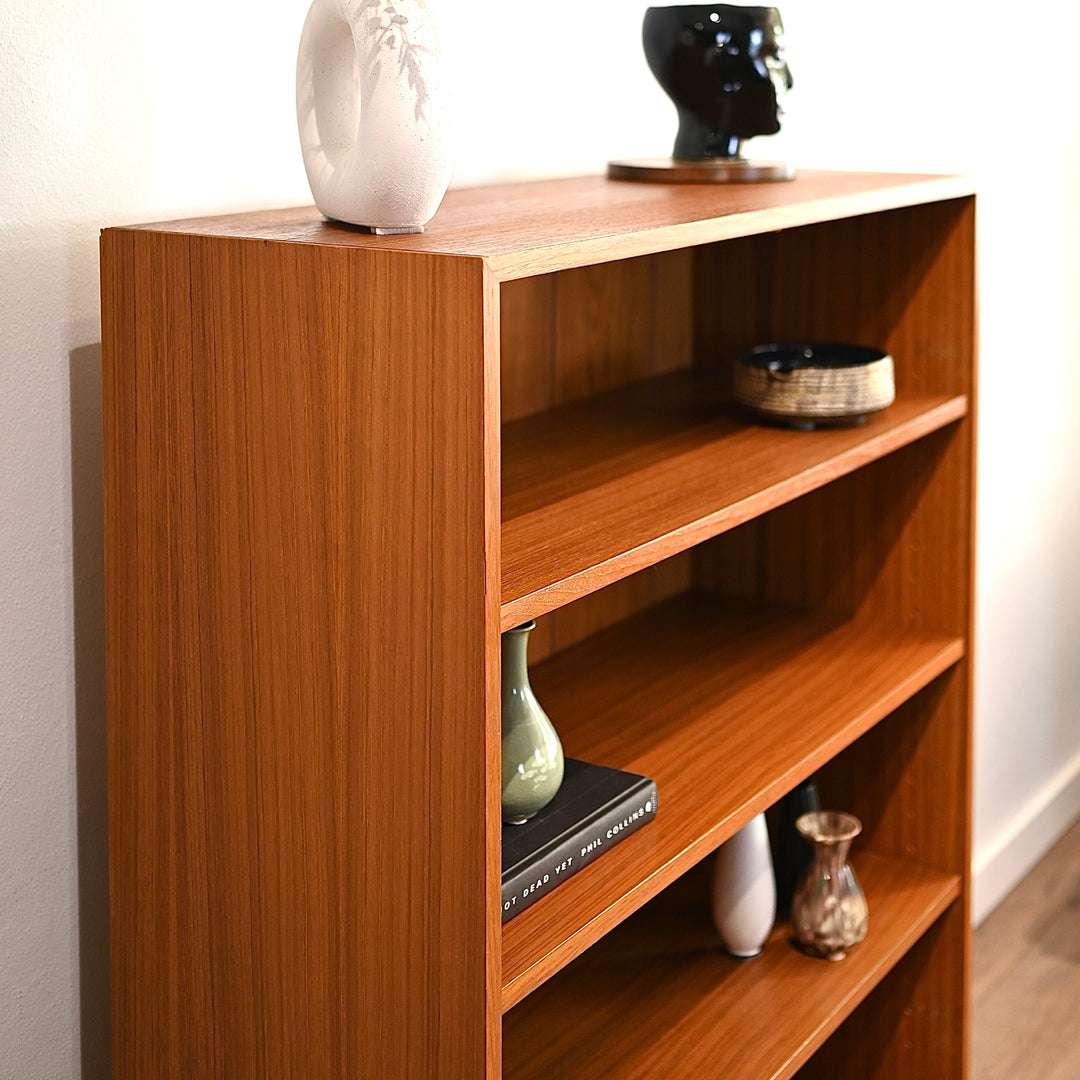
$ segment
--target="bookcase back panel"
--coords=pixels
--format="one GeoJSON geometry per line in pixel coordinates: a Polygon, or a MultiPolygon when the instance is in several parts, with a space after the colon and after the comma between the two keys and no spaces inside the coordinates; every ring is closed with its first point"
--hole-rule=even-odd
{"type": "Polygon", "coordinates": [[[971,842],[967,834],[968,788],[971,748],[965,724],[970,660],[966,659],[906,703],[840,755],[818,770],[817,779],[823,801],[833,808],[854,812],[865,826],[858,844],[888,855],[968,878],[971,842]],[[938,798],[942,791],[955,793],[949,800],[938,798]],[[874,776],[874,784],[866,784],[867,775],[874,776]]]}
{"type": "Polygon", "coordinates": [[[538,663],[550,655],[583,641],[592,634],[657,605],[687,590],[692,585],[692,555],[688,552],[674,557],[555,610],[537,620],[537,629],[530,641],[530,663],[538,663]]]}
{"type": "MultiPolygon", "coordinates": [[[[957,634],[969,632],[971,613],[966,585],[972,573],[969,539],[972,527],[970,511],[970,421],[961,421],[699,546],[694,553],[695,582],[733,596],[846,614],[862,613],[870,618],[957,634]]],[[[809,432],[803,437],[812,441],[817,433],[809,432]]]]}
{"type": "Polygon", "coordinates": [[[882,347],[894,356],[898,390],[971,394],[974,329],[973,201],[962,199],[938,204],[908,208],[705,246],[695,250],[695,360],[700,364],[717,368],[725,379],[736,356],[753,345],[777,341],[839,341],[882,347]]]}
{"type": "Polygon", "coordinates": [[[693,280],[691,252],[680,251],[611,262],[501,284],[502,412],[504,422],[586,398],[640,379],[689,366],[691,361],[693,280]]]}

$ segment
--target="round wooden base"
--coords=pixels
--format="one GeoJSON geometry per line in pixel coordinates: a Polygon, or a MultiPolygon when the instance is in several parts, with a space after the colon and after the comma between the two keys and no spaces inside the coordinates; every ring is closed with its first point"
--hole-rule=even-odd
{"type": "Polygon", "coordinates": [[[788,180],[794,179],[795,169],[790,163],[779,161],[752,161],[740,159],[714,159],[687,161],[670,158],[655,158],[608,162],[608,177],[612,179],[664,183],[739,183],[788,180]]]}

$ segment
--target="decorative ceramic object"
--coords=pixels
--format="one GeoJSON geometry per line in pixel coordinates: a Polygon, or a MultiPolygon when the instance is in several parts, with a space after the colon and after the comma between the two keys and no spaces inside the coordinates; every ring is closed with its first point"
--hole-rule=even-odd
{"type": "Polygon", "coordinates": [[[528,635],[536,626],[530,621],[502,634],[502,817],[507,824],[523,824],[549,803],[558,791],[563,779],[564,759],[561,744],[555,729],[531,689],[527,666],[528,635]]]}
{"type": "Polygon", "coordinates": [[[779,917],[786,918],[790,913],[792,899],[795,891],[813,857],[813,847],[799,831],[796,825],[797,819],[805,813],[820,810],[820,803],[817,788],[814,780],[807,780],[788,793],[781,801],[779,834],[777,838],[776,872],[777,890],[777,911],[779,917]]]}
{"type": "Polygon", "coordinates": [[[747,162],[742,153],[744,139],[779,132],[784,98],[793,81],[783,52],[783,28],[778,10],[771,7],[748,7],[726,4],[696,4],[648,8],[643,25],[643,46],[650,69],[677,109],[678,129],[671,160],[611,163],[608,174],[616,178],[670,181],[719,182],[792,179],[795,171],[785,162],[747,162]]]}
{"type": "Polygon", "coordinates": [[[723,845],[715,856],[712,892],[712,908],[714,920],[722,942],[729,953],[738,958],[750,958],[760,953],[775,920],[776,904],[775,881],[768,832],[764,814],[759,814],[723,845]]]}
{"type": "Polygon", "coordinates": [[[376,233],[420,232],[436,211],[448,185],[453,165],[449,137],[450,121],[442,78],[438,40],[427,0],[313,0],[304,26],[299,47],[296,92],[298,125],[305,168],[316,206],[329,218],[366,227],[376,233]]]}
{"type": "Polygon", "coordinates": [[[797,822],[798,829],[813,845],[814,859],[796,892],[792,905],[792,924],[795,937],[806,952],[832,960],[844,959],[848,950],[865,938],[868,926],[868,906],[864,895],[848,859],[851,844],[862,828],[860,821],[851,814],[832,811],[815,811],[801,816],[797,822]]]}
{"type": "Polygon", "coordinates": [[[892,357],[883,350],[851,344],[796,342],[760,345],[742,354],[734,365],[733,390],[735,401],[760,415],[796,428],[809,429],[826,424],[863,422],[867,415],[885,408],[895,400],[894,369],[892,357]]]}

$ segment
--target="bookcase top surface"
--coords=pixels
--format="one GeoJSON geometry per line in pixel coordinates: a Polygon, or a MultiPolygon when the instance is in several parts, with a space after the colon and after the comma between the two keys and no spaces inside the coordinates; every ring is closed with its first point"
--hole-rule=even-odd
{"type": "Polygon", "coordinates": [[[450,190],[423,234],[376,236],[356,228],[326,221],[315,207],[267,210],[138,226],[153,231],[276,242],[473,257],[483,259],[497,279],[508,280],[563,269],[974,194],[972,182],[966,177],[803,170],[793,181],[730,185],[641,183],[611,180],[601,176],[571,177],[450,190]]]}

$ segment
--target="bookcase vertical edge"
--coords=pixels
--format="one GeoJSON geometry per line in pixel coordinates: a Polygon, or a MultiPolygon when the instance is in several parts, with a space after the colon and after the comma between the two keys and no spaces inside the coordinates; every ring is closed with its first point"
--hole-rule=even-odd
{"type": "Polygon", "coordinates": [[[491,860],[491,694],[497,682],[497,472],[492,472],[491,327],[482,260],[109,229],[102,237],[107,556],[113,1048],[116,1077],[318,1078],[495,1075],[497,1062],[497,875],[491,860]]]}

